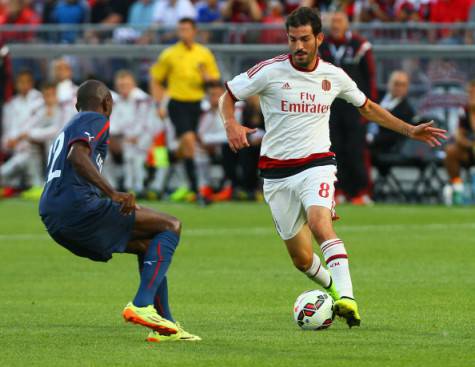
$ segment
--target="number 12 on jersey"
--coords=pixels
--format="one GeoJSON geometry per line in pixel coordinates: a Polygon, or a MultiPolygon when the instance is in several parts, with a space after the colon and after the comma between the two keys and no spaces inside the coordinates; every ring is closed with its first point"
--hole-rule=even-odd
{"type": "Polygon", "coordinates": [[[61,175],[61,169],[54,170],[55,164],[63,148],[65,135],[63,131],[56,139],[50,149],[48,157],[48,165],[50,168],[48,173],[47,182],[49,182],[55,178],[59,178],[61,175]]]}

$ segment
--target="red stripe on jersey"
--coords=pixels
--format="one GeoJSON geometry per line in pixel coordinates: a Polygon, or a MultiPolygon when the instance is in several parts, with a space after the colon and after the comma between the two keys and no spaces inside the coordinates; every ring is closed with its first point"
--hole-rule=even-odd
{"type": "Polygon", "coordinates": [[[346,259],[349,257],[345,254],[337,254],[332,256],[327,259],[326,260],[327,265],[332,261],[338,259],[346,259]]]}
{"type": "Polygon", "coordinates": [[[161,247],[160,242],[158,242],[157,249],[157,253],[158,259],[156,267],[153,275],[147,287],[147,288],[151,288],[153,285],[157,276],[163,260],[163,258],[161,254],[161,247]]]}
{"type": "Polygon", "coordinates": [[[107,121],[103,128],[101,130],[95,138],[95,139],[97,142],[104,133],[110,126],[110,121],[107,121]]]}
{"type": "Polygon", "coordinates": [[[261,62],[250,69],[247,72],[248,77],[251,78],[264,67],[274,63],[277,62],[282,62],[287,60],[288,59],[288,55],[281,55],[272,59],[261,62]]]}
{"type": "Polygon", "coordinates": [[[248,75],[253,73],[256,69],[262,66],[264,66],[270,63],[275,62],[275,60],[286,60],[288,57],[288,55],[284,54],[274,57],[274,58],[262,61],[252,67],[247,71],[248,75]]]}
{"type": "Polygon", "coordinates": [[[330,157],[334,157],[336,155],[332,152],[328,152],[324,153],[315,153],[303,158],[291,159],[282,160],[271,158],[262,155],[259,159],[258,168],[261,169],[277,168],[292,167],[297,167],[303,165],[312,161],[324,158],[330,157]]]}
{"type": "Polygon", "coordinates": [[[233,93],[230,88],[227,81],[226,83],[225,81],[225,87],[228,93],[234,101],[235,102],[239,101],[238,100],[233,93]]]}
{"type": "Polygon", "coordinates": [[[254,67],[253,69],[254,70],[248,71],[248,77],[251,78],[255,75],[263,68],[276,62],[280,62],[285,61],[287,60],[287,56],[286,58],[273,59],[259,64],[254,67]]]}

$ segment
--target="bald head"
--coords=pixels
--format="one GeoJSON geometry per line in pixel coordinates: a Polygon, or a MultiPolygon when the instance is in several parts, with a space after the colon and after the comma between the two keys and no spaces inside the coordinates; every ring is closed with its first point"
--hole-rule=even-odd
{"type": "Polygon", "coordinates": [[[349,27],[349,21],[347,16],[344,12],[338,11],[332,15],[330,23],[330,31],[332,38],[336,39],[340,39],[344,37],[345,33],[348,31],[349,27]]]}
{"type": "Polygon", "coordinates": [[[95,80],[88,80],[81,84],[78,89],[77,94],[77,102],[76,107],[78,111],[92,111],[97,112],[109,117],[112,111],[112,97],[110,91],[105,84],[99,81],[95,80]]]}

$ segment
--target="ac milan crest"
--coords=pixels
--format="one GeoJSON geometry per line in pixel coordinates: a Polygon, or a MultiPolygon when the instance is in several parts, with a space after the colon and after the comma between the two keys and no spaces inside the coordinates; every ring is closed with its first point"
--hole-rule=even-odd
{"type": "Polygon", "coordinates": [[[331,87],[331,82],[329,80],[325,79],[322,82],[322,90],[326,91],[330,91],[331,87]]]}

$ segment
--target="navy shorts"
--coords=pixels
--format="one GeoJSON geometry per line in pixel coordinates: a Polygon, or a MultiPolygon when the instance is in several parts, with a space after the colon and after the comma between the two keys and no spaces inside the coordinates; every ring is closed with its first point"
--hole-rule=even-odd
{"type": "MultiPolygon", "coordinates": [[[[113,202],[109,199],[97,199],[94,204],[82,209],[72,218],[68,218],[59,226],[60,228],[53,231],[48,230],[51,237],[59,244],[78,256],[88,258],[94,261],[99,261],[106,262],[111,259],[113,253],[122,253],[126,250],[127,244],[130,241],[135,220],[135,212],[130,215],[124,215],[120,213],[120,204],[113,202]]],[[[47,226],[48,218],[42,218],[47,226]]]]}

